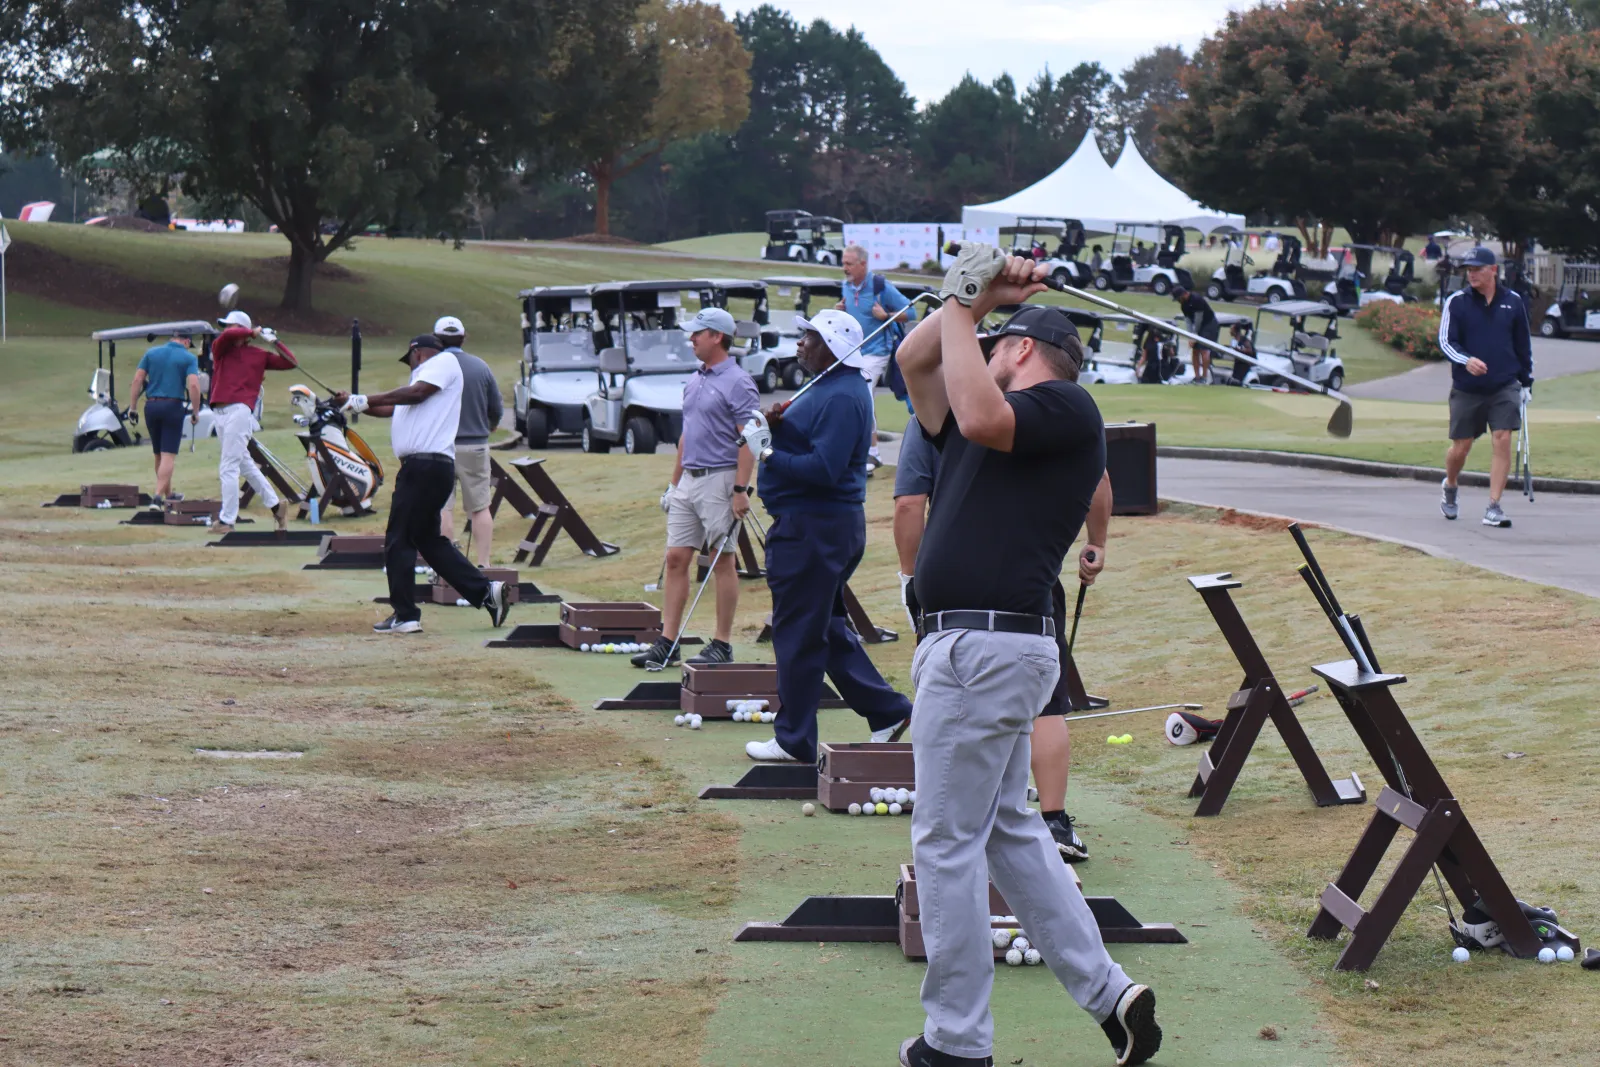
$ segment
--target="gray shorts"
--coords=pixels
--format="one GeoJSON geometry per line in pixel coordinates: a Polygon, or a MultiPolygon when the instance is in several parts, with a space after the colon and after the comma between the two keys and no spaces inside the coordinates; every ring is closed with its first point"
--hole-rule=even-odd
{"type": "Polygon", "coordinates": [[[1494,392],[1482,394],[1466,392],[1453,388],[1449,395],[1449,439],[1458,441],[1472,439],[1482,436],[1486,430],[1515,431],[1520,429],[1520,383],[1512,381],[1494,392]]]}
{"type": "Polygon", "coordinates": [[[672,548],[697,548],[705,544],[714,544],[726,536],[735,523],[732,510],[732,488],[735,483],[736,470],[730,469],[708,473],[697,478],[685,470],[670,498],[667,519],[667,547],[672,548]]]}

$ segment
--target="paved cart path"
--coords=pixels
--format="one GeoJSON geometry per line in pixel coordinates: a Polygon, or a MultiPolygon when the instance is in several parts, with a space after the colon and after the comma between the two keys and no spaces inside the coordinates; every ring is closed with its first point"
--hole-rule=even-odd
{"type": "Polygon", "coordinates": [[[1507,575],[1600,597],[1600,496],[1544,493],[1531,503],[1509,487],[1501,502],[1515,523],[1511,529],[1488,528],[1480,522],[1488,490],[1463,487],[1460,492],[1461,519],[1447,522],[1438,511],[1439,486],[1410,480],[1360,476],[1303,468],[1222,461],[1164,458],[1158,461],[1159,492],[1166,499],[1290,517],[1398,543],[1507,575]]]}
{"type": "MultiPolygon", "coordinates": [[[[1345,391],[1352,397],[1408,401],[1442,402],[1447,399],[1450,386],[1450,363],[1441,359],[1399,374],[1349,386],[1345,391]]],[[[1536,383],[1560,377],[1600,370],[1600,342],[1535,338],[1532,342],[1536,383]]]]}

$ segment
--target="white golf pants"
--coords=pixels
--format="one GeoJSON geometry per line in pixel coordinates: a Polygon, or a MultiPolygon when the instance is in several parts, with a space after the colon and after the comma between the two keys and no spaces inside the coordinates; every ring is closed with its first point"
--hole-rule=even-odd
{"type": "Polygon", "coordinates": [[[248,450],[255,425],[254,414],[249,406],[241,402],[223,406],[217,413],[218,433],[221,445],[219,469],[221,507],[218,521],[231,526],[237,521],[240,495],[239,478],[242,472],[268,509],[278,506],[279,498],[271,484],[251,457],[248,450]]]}

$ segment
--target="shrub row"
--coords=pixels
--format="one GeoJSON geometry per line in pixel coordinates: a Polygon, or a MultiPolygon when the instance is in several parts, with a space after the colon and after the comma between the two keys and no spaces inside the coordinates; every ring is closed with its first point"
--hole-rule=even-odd
{"type": "Polygon", "coordinates": [[[1376,301],[1362,309],[1356,316],[1356,322],[1370,332],[1379,340],[1414,358],[1434,361],[1444,357],[1437,343],[1440,315],[1437,307],[1431,304],[1416,303],[1398,304],[1385,301],[1376,301]]]}

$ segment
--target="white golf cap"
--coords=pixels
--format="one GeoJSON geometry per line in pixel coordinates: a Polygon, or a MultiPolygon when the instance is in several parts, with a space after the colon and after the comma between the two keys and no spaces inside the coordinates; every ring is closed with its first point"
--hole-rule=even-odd
{"type": "Polygon", "coordinates": [[[225,326],[240,326],[248,329],[253,327],[253,323],[249,315],[241,310],[232,310],[218,321],[225,326]]]}
{"type": "Polygon", "coordinates": [[[834,309],[826,309],[809,319],[798,316],[793,321],[799,330],[809,330],[819,334],[835,357],[847,366],[859,368],[863,365],[863,358],[859,348],[863,341],[863,331],[858,321],[847,313],[834,309]]]}
{"type": "Polygon", "coordinates": [[[680,324],[680,329],[690,334],[709,329],[733,337],[736,331],[735,320],[729,312],[721,308],[713,307],[704,307],[696,315],[680,324]]]}
{"type": "Polygon", "coordinates": [[[464,336],[466,332],[462,322],[458,317],[446,315],[439,318],[434,325],[433,334],[440,336],[464,336]]]}

